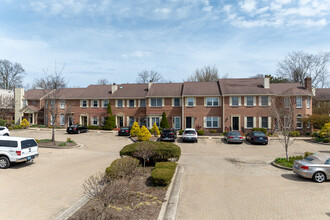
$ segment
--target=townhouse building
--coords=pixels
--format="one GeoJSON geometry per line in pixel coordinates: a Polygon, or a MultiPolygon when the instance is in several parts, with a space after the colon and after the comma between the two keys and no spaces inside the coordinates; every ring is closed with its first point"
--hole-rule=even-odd
{"type": "Polygon", "coordinates": [[[56,105],[58,112],[55,122],[57,126],[68,126],[72,124],[78,124],[102,126],[107,115],[107,109],[109,102],[112,108],[112,112],[116,119],[116,127],[131,126],[135,121],[150,128],[155,123],[159,126],[163,112],[166,113],[170,126],[176,129],[194,128],[208,131],[213,130],[220,132],[235,130],[245,132],[256,127],[274,131],[276,122],[272,115],[272,109],[276,106],[285,106],[289,100],[293,103],[294,119],[297,129],[303,129],[302,117],[312,114],[312,93],[311,80],[306,78],[304,86],[296,83],[282,83],[274,84],[269,82],[269,78],[245,78],[243,79],[220,79],[216,82],[153,83],[143,84],[97,85],[91,85],[86,88],[67,88],[59,90],[56,96],[57,103],[52,103],[51,96],[54,92],[35,89],[24,92],[24,89],[19,88],[15,90],[15,119],[17,123],[23,118],[27,118],[31,124],[43,124],[47,126],[51,125],[51,115],[49,109],[49,105],[56,105]]]}
{"type": "Polygon", "coordinates": [[[320,89],[315,89],[315,95],[313,105],[313,113],[316,114],[326,114],[330,116],[330,88],[318,88],[320,89]]]}

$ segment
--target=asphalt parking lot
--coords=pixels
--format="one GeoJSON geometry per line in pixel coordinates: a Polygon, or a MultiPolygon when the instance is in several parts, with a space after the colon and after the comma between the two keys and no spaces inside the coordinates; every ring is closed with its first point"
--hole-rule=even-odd
{"type": "MultiPolygon", "coordinates": [[[[238,144],[227,144],[220,139],[213,140],[201,140],[197,143],[178,143],[182,149],[182,156],[179,161],[185,168],[181,185],[181,189],[177,215],[177,219],[283,219],[330,219],[330,180],[321,184],[300,177],[289,171],[276,168],[269,164],[275,157],[285,157],[284,147],[277,141],[272,141],[267,145],[252,145],[248,143],[238,144]]],[[[297,154],[302,154],[306,151],[315,152],[330,152],[330,147],[299,140],[289,147],[290,155],[297,154]]]]}
{"type": "MultiPolygon", "coordinates": [[[[109,166],[111,162],[119,157],[119,151],[122,147],[132,142],[128,138],[124,137],[117,137],[112,133],[98,133],[94,132],[84,133],[77,135],[69,135],[62,131],[56,131],[56,140],[65,141],[67,137],[71,137],[75,142],[83,144],[83,147],[71,149],[55,149],[39,148],[39,152],[40,156],[32,163],[17,164],[5,170],[0,170],[0,220],[32,219],[37,220],[53,219],[77,202],[82,196],[82,185],[87,178],[92,175],[99,172],[104,172],[105,167],[109,166]]],[[[51,138],[51,134],[50,130],[42,130],[38,131],[34,130],[15,130],[11,132],[12,136],[32,137],[38,139],[51,138]]]]}

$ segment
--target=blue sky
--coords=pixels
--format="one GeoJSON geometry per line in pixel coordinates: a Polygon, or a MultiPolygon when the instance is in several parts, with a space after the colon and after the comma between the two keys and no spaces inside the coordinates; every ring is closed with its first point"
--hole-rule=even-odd
{"type": "Polygon", "coordinates": [[[282,59],[290,52],[300,50],[312,53],[330,51],[330,1],[322,0],[244,0],[240,1],[210,0],[137,0],[133,1],[127,0],[46,0],[0,0],[0,58],[21,63],[26,71],[24,84],[32,84],[33,80],[45,72],[52,73],[55,63],[65,65],[63,74],[71,87],[83,87],[95,83],[101,78],[107,78],[110,82],[123,83],[136,81],[137,74],[144,70],[154,70],[160,72],[167,81],[180,82],[200,67],[207,65],[216,66],[220,74],[227,74],[232,78],[247,77],[257,74],[270,74],[275,75],[278,61],[282,59]]]}

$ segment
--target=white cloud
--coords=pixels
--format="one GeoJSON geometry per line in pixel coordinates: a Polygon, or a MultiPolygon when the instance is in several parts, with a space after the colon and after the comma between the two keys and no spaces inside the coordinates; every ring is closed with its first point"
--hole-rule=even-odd
{"type": "Polygon", "coordinates": [[[151,53],[147,51],[141,51],[137,50],[127,54],[123,54],[122,57],[127,59],[130,58],[143,58],[151,56],[151,53]]]}
{"type": "Polygon", "coordinates": [[[169,14],[170,12],[171,14],[171,9],[167,8],[156,8],[158,9],[154,9],[153,12],[155,13],[159,13],[165,15],[169,14]]]}
{"type": "Polygon", "coordinates": [[[253,12],[256,8],[256,4],[255,0],[246,0],[242,2],[239,2],[239,4],[242,10],[246,11],[247,12],[253,12]]]}

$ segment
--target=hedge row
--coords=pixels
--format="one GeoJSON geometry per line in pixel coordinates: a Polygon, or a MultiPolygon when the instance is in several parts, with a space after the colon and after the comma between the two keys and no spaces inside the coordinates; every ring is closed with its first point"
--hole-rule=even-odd
{"type": "MultiPolygon", "coordinates": [[[[164,142],[156,142],[148,141],[152,146],[153,144],[156,149],[155,155],[148,159],[152,162],[158,162],[167,161],[170,159],[172,159],[176,161],[179,160],[179,159],[181,155],[181,151],[180,147],[172,143],[164,142]]],[[[138,146],[144,142],[135,142],[135,143],[125,146],[120,152],[120,156],[129,156],[136,157],[135,154],[137,146],[138,146]]],[[[142,158],[137,158],[140,159],[142,158]]]]}
{"type": "Polygon", "coordinates": [[[155,186],[165,186],[169,184],[170,183],[175,172],[175,170],[177,166],[177,164],[173,162],[157,162],[154,169],[153,169],[151,173],[152,181],[155,186]]]}

